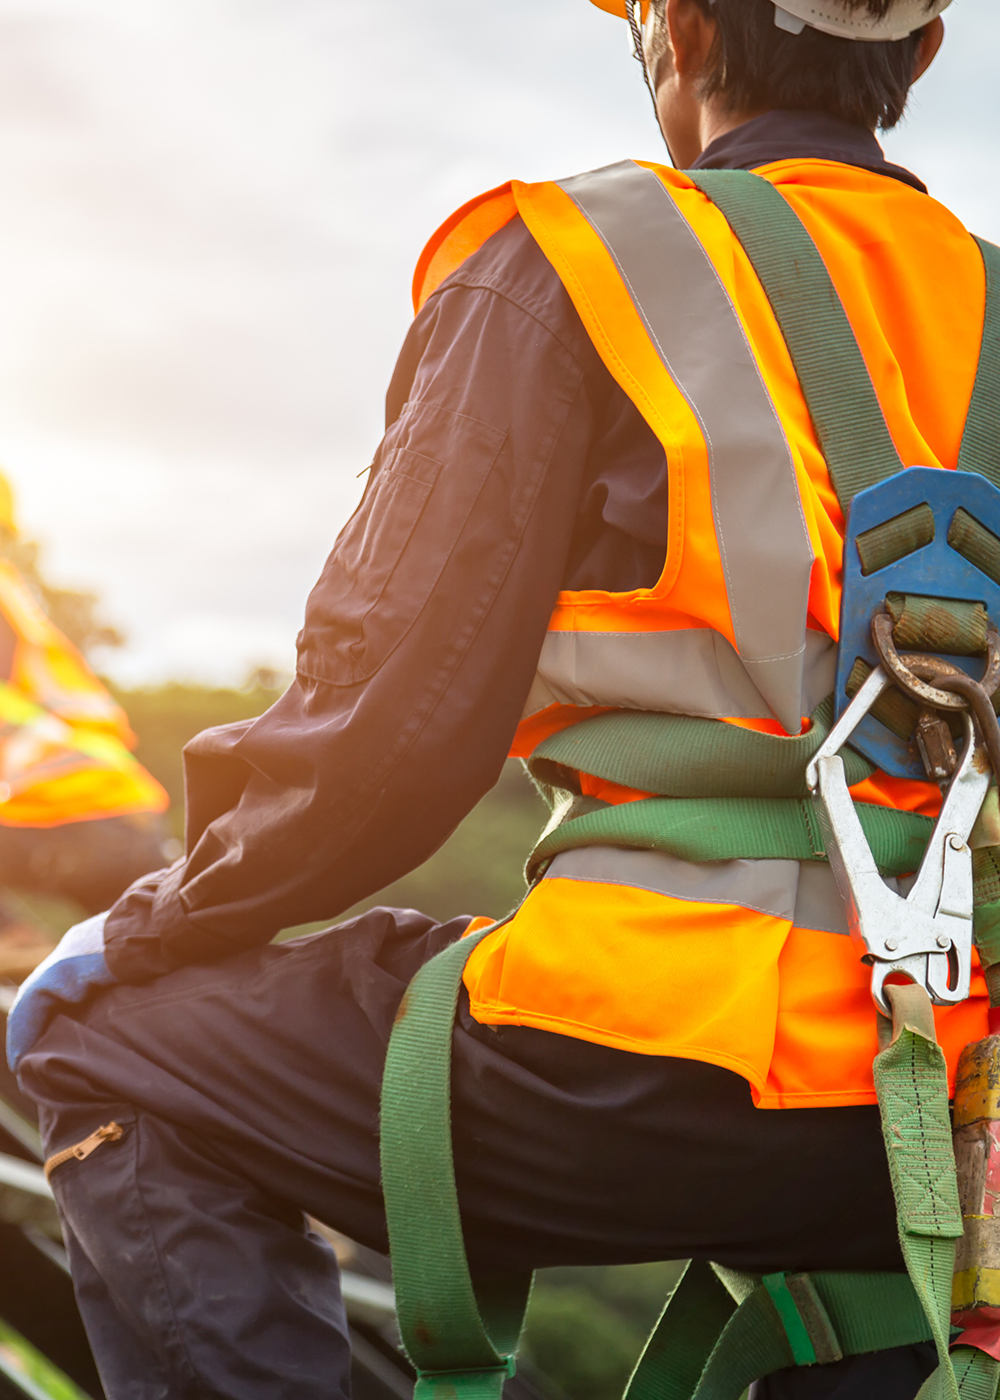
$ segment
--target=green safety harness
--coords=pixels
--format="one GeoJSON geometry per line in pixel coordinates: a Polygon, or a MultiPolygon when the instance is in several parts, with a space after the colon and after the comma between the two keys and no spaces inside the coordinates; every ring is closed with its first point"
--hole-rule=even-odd
{"type": "MultiPolygon", "coordinates": [[[[628,1386],[627,1400],[737,1400],[752,1381],[775,1371],[933,1339],[940,1363],[918,1400],[998,1400],[1000,1363],[973,1347],[948,1348],[955,1241],[963,1234],[949,1116],[947,1072],[925,993],[914,987],[892,987],[893,1025],[879,1027],[883,1047],[873,1066],[907,1274],[830,1272],[750,1276],[698,1261],[690,1264],[657,1324],[628,1386]]],[[[797,738],[774,737],[711,720],[663,714],[615,712],[579,723],[542,743],[528,766],[552,797],[553,817],[529,858],[527,876],[535,882],[560,851],[595,845],[660,850],[694,862],[768,858],[824,861],[824,842],[805,783],[806,766],[830,731],[832,699],[817,709],[810,730],[797,738]],[[656,795],[614,807],[580,795],[573,774],[582,771],[656,795]]],[[[450,1114],[451,1039],[463,969],[475,946],[499,924],[461,939],[419,970],[404,996],[389,1045],[382,1092],[382,1176],[401,1336],[417,1374],[416,1400],[497,1400],[514,1367],[532,1276],[472,1278],[466,1257],[453,1166],[450,1114]]],[[[846,313],[812,239],[785,199],[766,180],[743,171],[698,171],[690,177],[724,213],[760,278],[789,349],[844,514],[855,494],[903,470],[846,313]]],[[[988,281],[981,358],[958,465],[1000,486],[1000,249],[980,241],[988,281]]],[[[881,872],[898,875],[917,869],[934,823],[927,817],[859,804],[861,823],[881,872]]],[[[976,942],[994,1006],[1000,1003],[1000,847],[974,851],[976,942]]],[[[875,557],[895,558],[911,549],[921,521],[891,520],[866,545],[875,557]]],[[[980,528],[966,553],[1000,582],[1000,541],[980,528]]],[[[874,771],[866,759],[843,750],[849,785],[874,771]]],[[[956,609],[950,632],[958,634],[969,620],[956,609]]]]}

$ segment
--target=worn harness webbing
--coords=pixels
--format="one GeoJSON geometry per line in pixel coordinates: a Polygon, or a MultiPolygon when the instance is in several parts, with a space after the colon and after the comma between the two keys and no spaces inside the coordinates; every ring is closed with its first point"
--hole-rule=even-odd
{"type": "MultiPolygon", "coordinates": [[[[594,845],[659,850],[700,864],[736,858],[826,861],[824,836],[805,784],[805,768],[830,732],[833,713],[832,696],[815,710],[807,733],[790,738],[761,733],[709,719],[638,712],[612,712],[564,729],[539,745],[528,765],[535,780],[555,790],[572,782],[574,770],[660,795],[614,806],[586,796],[555,801],[553,817],[528,858],[525,877],[532,883],[558,852],[594,845]]],[[[858,804],[859,817],[880,870],[887,875],[901,875],[918,867],[933,827],[931,818],[874,805],[858,804]]],[[[843,752],[848,783],[854,785],[875,771],[864,757],[848,749],[843,752]]]]}
{"type": "Polygon", "coordinates": [[[1000,402],[1000,248],[977,237],[984,263],[987,289],[983,341],[972,399],[958,459],[958,469],[982,474],[996,486],[1000,487],[1000,436],[998,420],[998,406],[1000,402]]]}
{"type": "Polygon", "coordinates": [[[750,1277],[696,1261],[689,1265],[650,1339],[628,1386],[628,1400],[736,1400],[754,1379],[797,1365],[821,1364],[864,1353],[928,1340],[930,1329],[906,1274],[817,1273],[750,1277]]]}
{"type": "Polygon", "coordinates": [[[473,1284],[465,1253],[455,1181],[451,1139],[450,1100],[451,1031],[464,964],[487,929],[448,947],[418,972],[405,993],[390,1042],[382,1088],[381,1121],[382,1176],[399,1325],[408,1355],[419,1373],[415,1400],[488,1400],[499,1395],[504,1379],[511,1373],[531,1286],[531,1276],[495,1278],[477,1288],[473,1284]]]}
{"type": "MultiPolygon", "coordinates": [[[[614,711],[564,728],[538,745],[528,764],[535,781],[564,788],[574,772],[582,772],[639,790],[673,798],[745,797],[750,798],[805,798],[810,794],[805,780],[805,769],[829,734],[833,720],[833,697],[828,697],[813,711],[810,728],[800,736],[786,737],[747,729],[707,718],[640,711],[614,711]]],[[[846,779],[850,787],[871,776],[875,766],[854,750],[844,753],[846,779]]]]}
{"type": "MultiPolygon", "coordinates": [[[[693,1263],[657,1326],[630,1384],[630,1400],[737,1400],[749,1381],[775,1370],[934,1338],[941,1363],[918,1400],[996,1400],[1000,1363],[967,1346],[948,1356],[953,1242],[962,1231],[950,1137],[945,1065],[930,1028],[903,1006],[895,1039],[876,1061],[876,1077],[908,1275],[835,1274],[785,1275],[750,1281],[693,1263]]],[[[510,1372],[531,1284],[526,1278],[473,1282],[464,1248],[452,1157],[450,1122],[450,1054],[453,1023],[463,968],[474,947],[495,925],[452,945],[420,970],[405,994],[388,1048],[382,1096],[382,1172],[403,1345],[418,1370],[417,1400],[497,1400],[510,1372]]],[[[768,182],[745,172],[713,171],[691,175],[726,215],[753,262],[783,331],[841,502],[901,469],[860,350],[819,253],[789,205],[768,182]]],[[[1000,481],[1000,251],[981,243],[989,287],[982,356],[959,465],[1000,481]]]]}
{"type": "MultiPolygon", "coordinates": [[[[595,846],[658,850],[690,862],[703,863],[734,859],[756,860],[769,859],[827,862],[824,836],[812,804],[805,799],[731,798],[692,799],[651,798],[611,806],[587,797],[556,809],[551,828],[546,830],[527,860],[526,877],[533,882],[556,854],[569,850],[595,846]]],[[[903,875],[918,868],[934,825],[932,818],[860,802],[856,810],[879,870],[884,875],[903,875]]]]}

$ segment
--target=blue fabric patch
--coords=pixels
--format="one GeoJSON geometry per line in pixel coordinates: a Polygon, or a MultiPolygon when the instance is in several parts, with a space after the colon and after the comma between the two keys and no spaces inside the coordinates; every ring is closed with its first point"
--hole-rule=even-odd
{"type": "Polygon", "coordinates": [[[116,980],[108,969],[103,953],[93,952],[64,958],[45,969],[16,1001],[8,1016],[7,1033],[7,1056],[10,1067],[15,1073],[22,1057],[28,1052],[63,1005],[81,1003],[93,989],[114,984],[116,980]]]}

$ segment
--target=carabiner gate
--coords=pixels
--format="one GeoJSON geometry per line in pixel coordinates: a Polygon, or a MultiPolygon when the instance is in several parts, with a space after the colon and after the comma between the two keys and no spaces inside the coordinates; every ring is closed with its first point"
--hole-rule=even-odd
{"type": "Polygon", "coordinates": [[[807,769],[807,784],[817,804],[830,863],[847,907],[850,933],[864,961],[872,965],[872,996],[883,1015],[892,1016],[883,991],[886,980],[896,973],[925,989],[935,1005],[958,1005],[969,996],[973,923],[972,853],[968,841],[992,779],[986,752],[978,747],[971,713],[963,712],[964,746],[913,886],[905,898],[889,888],[879,872],[848,790],[839,751],[895,679],[880,665],[867,678],[807,769]]]}

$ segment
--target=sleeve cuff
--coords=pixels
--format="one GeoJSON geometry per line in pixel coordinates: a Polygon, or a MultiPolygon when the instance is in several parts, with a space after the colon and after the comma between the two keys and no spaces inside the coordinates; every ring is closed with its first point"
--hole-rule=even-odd
{"type": "Polygon", "coordinates": [[[196,925],[186,913],[180,895],[186,864],[181,860],[171,867],[145,877],[129,888],[109,912],[105,928],[105,956],[109,970],[118,981],[129,984],[140,984],[190,963],[211,963],[233,952],[231,943],[196,925]]]}

